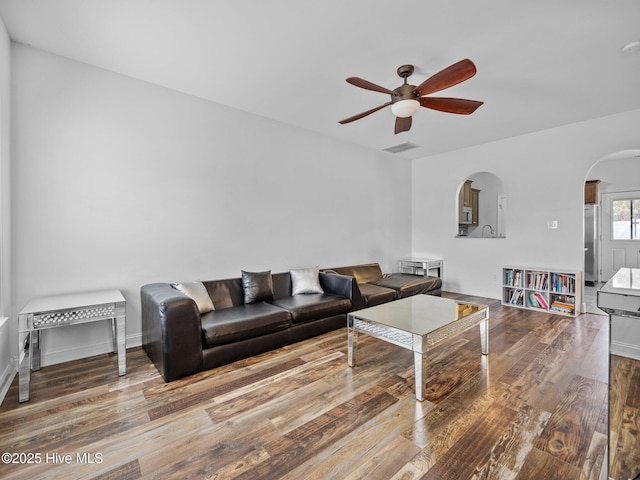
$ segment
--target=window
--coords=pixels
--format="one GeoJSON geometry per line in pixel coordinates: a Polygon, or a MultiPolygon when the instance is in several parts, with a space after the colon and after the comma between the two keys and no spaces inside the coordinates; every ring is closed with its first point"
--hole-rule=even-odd
{"type": "Polygon", "coordinates": [[[640,223],[640,199],[623,199],[621,200],[612,200],[612,240],[638,240],[639,236],[638,226],[640,223]]]}

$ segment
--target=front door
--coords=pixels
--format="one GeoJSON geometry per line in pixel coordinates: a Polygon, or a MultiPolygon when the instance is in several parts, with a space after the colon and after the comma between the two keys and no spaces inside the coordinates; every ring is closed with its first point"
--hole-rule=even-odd
{"type": "Polygon", "coordinates": [[[630,191],[628,192],[606,193],[601,194],[601,213],[602,217],[601,226],[602,230],[601,255],[601,279],[605,281],[612,277],[622,267],[635,268],[640,268],[640,191],[630,191]]]}

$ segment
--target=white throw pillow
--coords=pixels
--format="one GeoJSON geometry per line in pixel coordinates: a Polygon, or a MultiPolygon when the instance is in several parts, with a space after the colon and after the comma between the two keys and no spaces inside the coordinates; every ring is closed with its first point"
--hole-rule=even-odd
{"type": "Polygon", "coordinates": [[[202,314],[210,312],[214,310],[214,305],[203,283],[199,281],[194,281],[192,282],[174,283],[172,286],[195,301],[200,313],[202,314]]]}
{"type": "Polygon", "coordinates": [[[292,286],[292,295],[319,293],[324,293],[319,280],[319,267],[316,266],[311,268],[294,270],[290,271],[292,286]]]}

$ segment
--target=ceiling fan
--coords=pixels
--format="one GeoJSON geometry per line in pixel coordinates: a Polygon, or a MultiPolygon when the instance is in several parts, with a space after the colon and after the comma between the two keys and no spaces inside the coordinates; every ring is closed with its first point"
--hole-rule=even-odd
{"type": "Polygon", "coordinates": [[[345,124],[360,119],[390,105],[393,113],[396,117],[394,134],[410,130],[412,122],[412,115],[416,113],[420,106],[449,113],[462,114],[471,114],[484,103],[480,101],[446,97],[427,97],[426,95],[443,90],[462,82],[474,76],[476,72],[476,67],[470,59],[464,59],[444,69],[425,80],[418,86],[407,84],[407,78],[414,73],[414,65],[402,65],[397,70],[398,75],[404,79],[404,84],[393,90],[385,88],[358,77],[350,77],[345,80],[354,86],[373,91],[390,94],[390,101],[372,109],[342,120],[338,123],[345,124]]]}

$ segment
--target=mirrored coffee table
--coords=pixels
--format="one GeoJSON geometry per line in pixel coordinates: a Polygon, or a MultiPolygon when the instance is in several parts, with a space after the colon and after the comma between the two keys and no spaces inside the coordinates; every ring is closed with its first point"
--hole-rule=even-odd
{"type": "Polygon", "coordinates": [[[479,324],[481,344],[481,354],[488,355],[489,306],[470,303],[428,295],[417,295],[353,312],[348,314],[348,366],[355,367],[358,333],[363,333],[413,351],[415,368],[416,399],[422,402],[425,398],[427,352],[438,344],[479,324]]]}

